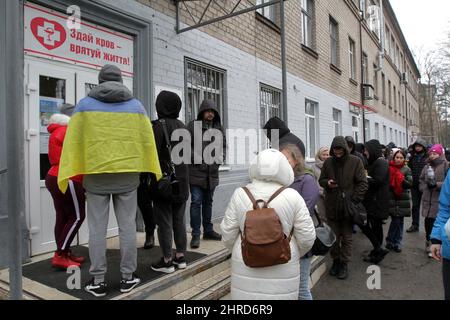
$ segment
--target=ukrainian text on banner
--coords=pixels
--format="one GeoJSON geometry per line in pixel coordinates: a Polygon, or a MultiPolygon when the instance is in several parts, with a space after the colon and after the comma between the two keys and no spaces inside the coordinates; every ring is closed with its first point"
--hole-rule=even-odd
{"type": "Polygon", "coordinates": [[[70,17],[66,14],[27,2],[24,7],[25,11],[24,22],[24,50],[26,55],[41,57],[73,64],[79,64],[90,68],[99,69],[106,64],[110,64],[118,66],[125,76],[133,77],[133,65],[134,59],[133,55],[134,41],[133,37],[125,34],[90,23],[80,20],[79,29],[69,29],[67,23],[70,17]]]}

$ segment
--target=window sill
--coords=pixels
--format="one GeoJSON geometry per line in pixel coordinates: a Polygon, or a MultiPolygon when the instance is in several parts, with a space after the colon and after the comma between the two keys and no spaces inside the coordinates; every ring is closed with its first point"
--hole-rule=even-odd
{"type": "Polygon", "coordinates": [[[334,71],[340,75],[342,75],[342,71],[335,65],[331,63],[330,65],[330,69],[334,71]]]}
{"type": "Polygon", "coordinates": [[[304,51],[316,59],[318,59],[319,56],[317,52],[312,49],[308,47],[303,44],[301,44],[302,50],[304,51]]]}
{"type": "Polygon", "coordinates": [[[358,85],[357,81],[353,80],[355,79],[349,78],[350,83],[351,83],[356,86],[358,86],[358,85]]]}
{"type": "Polygon", "coordinates": [[[270,28],[276,32],[280,34],[281,34],[281,30],[279,26],[271,20],[268,18],[257,12],[255,14],[256,19],[270,28]]]}

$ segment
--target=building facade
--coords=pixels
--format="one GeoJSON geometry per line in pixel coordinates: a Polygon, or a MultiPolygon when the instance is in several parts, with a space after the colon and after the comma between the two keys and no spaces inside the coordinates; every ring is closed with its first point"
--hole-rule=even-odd
{"type": "MultiPolygon", "coordinates": [[[[330,144],[335,135],[353,135],[358,142],[375,138],[386,144],[391,141],[405,147],[417,136],[419,119],[417,97],[417,80],[420,76],[389,2],[384,0],[383,19],[374,19],[379,1],[325,0],[293,0],[285,2],[287,71],[287,110],[283,104],[281,63],[279,6],[267,7],[181,34],[176,33],[176,4],[168,0],[36,0],[1,3],[0,19],[5,25],[0,32],[0,68],[13,64],[19,66],[17,84],[19,100],[11,105],[9,98],[0,101],[0,139],[4,138],[6,114],[15,106],[23,117],[23,127],[16,129],[24,133],[21,146],[24,154],[17,159],[23,169],[23,177],[19,182],[23,203],[23,246],[27,257],[54,250],[53,229],[54,215],[52,202],[43,182],[48,165],[46,146],[45,122],[60,102],[78,103],[97,82],[98,69],[105,63],[117,64],[125,74],[125,83],[144,104],[151,115],[155,118],[154,101],[160,90],[171,90],[179,94],[183,102],[182,118],[187,122],[195,118],[201,101],[206,98],[214,99],[218,104],[226,129],[259,129],[274,114],[286,120],[291,130],[305,142],[308,159],[313,159],[319,147],[330,144]],[[8,31],[20,27],[19,40],[12,50],[4,50],[8,31]],[[380,42],[383,28],[386,32],[386,41],[380,42]],[[384,49],[385,57],[380,59],[379,51],[384,49]],[[15,13],[18,19],[5,19],[15,13]]],[[[230,162],[221,173],[221,183],[216,193],[213,216],[219,222],[235,188],[244,184],[248,178],[247,167],[253,153],[242,163],[230,162]]],[[[180,24],[186,26],[192,25],[192,17],[200,18],[207,1],[190,1],[180,4],[180,24]]],[[[5,206],[6,174],[1,174],[0,213],[1,227],[0,242],[6,243],[8,213],[5,206]]],[[[220,14],[221,8],[214,3],[205,14],[205,18],[212,18],[220,14]]],[[[6,144],[1,140],[0,169],[6,166],[5,152],[6,144]]],[[[0,93],[6,90],[7,73],[0,71],[0,93]]],[[[83,226],[76,241],[87,243],[87,229],[83,226]]],[[[245,144],[236,143],[234,154],[246,154],[245,144]]],[[[112,215],[109,232],[110,237],[118,232],[112,215]]],[[[257,142],[259,149],[268,145],[263,136],[257,142]]],[[[233,6],[233,1],[219,1],[224,7],[233,6]]],[[[6,265],[5,255],[0,254],[0,265],[6,265]]]]}

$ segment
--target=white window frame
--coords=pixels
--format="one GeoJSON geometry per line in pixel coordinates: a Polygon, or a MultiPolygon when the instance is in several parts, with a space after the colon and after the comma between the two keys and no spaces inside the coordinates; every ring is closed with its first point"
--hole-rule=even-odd
{"type": "Polygon", "coordinates": [[[314,159],[316,153],[318,149],[319,141],[318,131],[319,117],[319,113],[318,111],[319,105],[317,102],[307,99],[305,101],[305,129],[306,135],[305,133],[306,141],[306,159],[314,159]],[[311,119],[314,124],[314,128],[313,132],[315,137],[311,137],[310,132],[310,125],[311,119]],[[313,110],[314,114],[307,113],[308,107],[313,110]],[[312,143],[313,141],[314,147],[312,147],[312,143]]]}
{"type": "Polygon", "coordinates": [[[387,126],[385,125],[383,125],[383,133],[384,143],[386,144],[388,143],[387,138],[387,126]]]}
{"type": "Polygon", "coordinates": [[[375,139],[380,140],[380,128],[379,123],[375,122],[375,139]]]}
{"type": "Polygon", "coordinates": [[[335,136],[341,136],[342,134],[342,111],[338,109],[334,108],[333,108],[332,112],[333,116],[333,124],[335,136]]]}
{"type": "Polygon", "coordinates": [[[355,80],[356,78],[356,62],[355,49],[356,47],[355,42],[353,39],[349,38],[349,58],[350,78],[355,80]]]}
{"type": "Polygon", "coordinates": [[[352,129],[352,136],[357,144],[358,142],[359,144],[360,130],[360,120],[361,120],[359,116],[353,115],[352,116],[352,123],[351,121],[352,129]],[[354,120],[356,120],[356,125],[355,127],[354,120]]]}
{"type": "Polygon", "coordinates": [[[314,28],[313,30],[314,24],[314,0],[301,0],[301,10],[302,32],[302,44],[307,47],[314,49],[314,28]]]}
{"type": "Polygon", "coordinates": [[[363,53],[363,58],[362,62],[363,66],[363,75],[362,80],[363,78],[363,83],[366,84],[368,83],[369,75],[369,63],[368,56],[364,51],[363,53]]]}
{"type": "Polygon", "coordinates": [[[366,119],[365,120],[365,135],[366,141],[369,141],[371,138],[370,132],[371,134],[370,127],[370,120],[366,119]]]}
{"type": "Polygon", "coordinates": [[[339,67],[339,26],[336,20],[331,16],[329,18],[330,46],[330,63],[334,65],[335,66],[339,67]]]}
{"type": "MultiPolygon", "coordinates": [[[[270,5],[272,6],[268,6],[261,8],[257,9],[257,13],[258,13],[274,23],[278,25],[279,23],[279,15],[278,6],[276,5],[270,5]]],[[[272,1],[270,0],[257,0],[256,3],[258,5],[272,1]]]]}

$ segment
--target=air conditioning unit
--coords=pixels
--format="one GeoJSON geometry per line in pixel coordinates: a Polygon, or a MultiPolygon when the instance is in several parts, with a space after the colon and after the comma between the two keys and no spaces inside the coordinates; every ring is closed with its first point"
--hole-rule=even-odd
{"type": "Polygon", "coordinates": [[[373,100],[374,98],[374,89],[372,85],[368,84],[363,84],[364,100],[373,100]]]}
{"type": "Polygon", "coordinates": [[[405,72],[401,74],[401,81],[403,84],[407,84],[408,82],[408,73],[405,72]]]}

